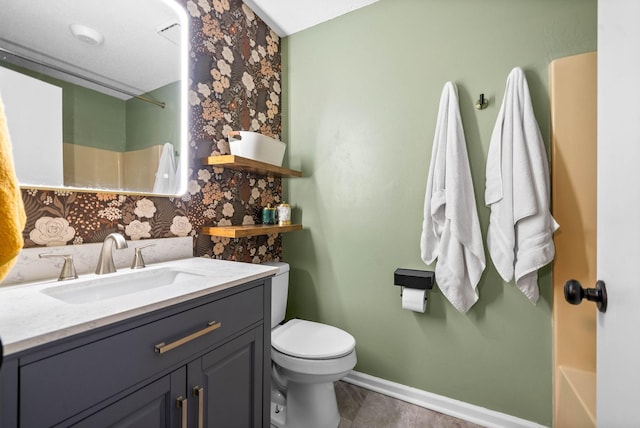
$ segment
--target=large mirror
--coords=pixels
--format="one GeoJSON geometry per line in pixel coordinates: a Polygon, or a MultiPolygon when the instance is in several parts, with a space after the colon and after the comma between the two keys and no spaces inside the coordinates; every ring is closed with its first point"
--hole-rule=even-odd
{"type": "Polygon", "coordinates": [[[187,125],[187,106],[188,22],[184,8],[173,0],[0,0],[0,96],[5,107],[17,174],[21,186],[76,190],[107,191],[164,195],[182,194],[186,188],[188,164],[187,125]]]}

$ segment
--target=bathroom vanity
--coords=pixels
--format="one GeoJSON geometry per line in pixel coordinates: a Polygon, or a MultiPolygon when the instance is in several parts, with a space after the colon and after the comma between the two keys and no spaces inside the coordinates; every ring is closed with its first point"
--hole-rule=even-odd
{"type": "MultiPolygon", "coordinates": [[[[172,283],[99,299],[91,288],[114,287],[113,283],[96,285],[95,275],[77,285],[52,282],[10,287],[0,291],[0,331],[5,347],[5,359],[0,375],[0,427],[78,426],[82,427],[119,426],[178,427],[232,426],[237,427],[268,427],[270,390],[270,278],[277,270],[272,267],[194,258],[147,267],[150,276],[173,270],[188,273],[181,281],[176,274],[172,283]]],[[[137,271],[116,272],[113,281],[130,281],[135,288],[137,271]]]]}

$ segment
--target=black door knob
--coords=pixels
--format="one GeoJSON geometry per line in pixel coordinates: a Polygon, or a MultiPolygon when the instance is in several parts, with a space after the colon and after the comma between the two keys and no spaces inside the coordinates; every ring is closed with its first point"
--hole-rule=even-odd
{"type": "Polygon", "coordinates": [[[565,299],[568,303],[576,305],[580,304],[585,297],[587,300],[596,302],[597,307],[600,312],[606,312],[607,304],[607,294],[605,284],[603,281],[596,281],[596,288],[590,288],[584,289],[579,281],[571,279],[566,282],[564,286],[564,293],[565,299]]]}

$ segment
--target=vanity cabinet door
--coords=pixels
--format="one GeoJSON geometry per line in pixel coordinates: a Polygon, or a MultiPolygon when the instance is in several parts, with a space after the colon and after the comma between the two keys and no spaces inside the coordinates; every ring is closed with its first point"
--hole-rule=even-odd
{"type": "MultiPolygon", "coordinates": [[[[77,423],[73,423],[68,426],[80,428],[110,427],[127,428],[149,427],[160,428],[182,427],[182,410],[176,405],[179,400],[185,397],[185,384],[186,368],[184,367],[159,379],[86,418],[77,423]]],[[[185,405],[185,414],[187,410],[185,405]]]]}
{"type": "Polygon", "coordinates": [[[189,364],[187,371],[188,379],[187,383],[190,397],[190,427],[198,428],[255,427],[269,427],[269,421],[263,421],[263,326],[260,326],[221,346],[189,364]]]}

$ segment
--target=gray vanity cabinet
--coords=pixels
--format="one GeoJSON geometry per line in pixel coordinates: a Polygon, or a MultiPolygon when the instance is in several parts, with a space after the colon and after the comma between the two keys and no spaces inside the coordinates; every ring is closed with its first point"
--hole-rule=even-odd
{"type": "Polygon", "coordinates": [[[270,347],[270,279],[265,279],[211,294],[41,347],[12,356],[2,370],[0,421],[19,427],[38,427],[61,426],[96,427],[116,426],[123,427],[268,427],[270,347]],[[6,398],[13,389],[16,398],[6,398]]]}

